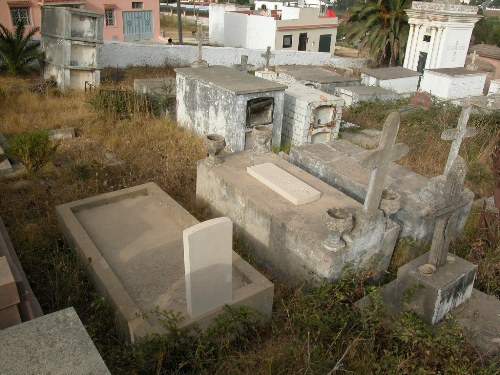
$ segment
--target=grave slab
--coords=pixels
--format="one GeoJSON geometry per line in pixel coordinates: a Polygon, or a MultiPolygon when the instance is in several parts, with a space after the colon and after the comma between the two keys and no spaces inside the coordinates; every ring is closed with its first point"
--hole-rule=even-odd
{"type": "Polygon", "coordinates": [[[376,86],[392,90],[400,94],[408,94],[417,91],[417,87],[422,73],[399,66],[393,67],[370,69],[366,68],[361,70],[361,84],[367,86],[376,86]]]}
{"type": "MultiPolygon", "coordinates": [[[[181,313],[183,319],[179,326],[185,327],[195,323],[204,329],[223,308],[210,311],[196,318],[189,317],[187,310],[185,274],[184,269],[183,231],[199,222],[154,183],[149,183],[61,205],[56,207],[60,227],[70,247],[75,250],[79,260],[98,292],[109,300],[116,313],[117,324],[126,338],[133,342],[138,338],[153,332],[162,332],[163,328],[157,321],[144,319],[136,314],[147,313],[157,307],[161,310],[170,310],[181,313]]],[[[264,318],[269,318],[272,310],[273,286],[270,282],[234,252],[232,252],[232,300],[230,306],[247,306],[261,312],[264,318]]]]}
{"type": "Polygon", "coordinates": [[[74,309],[71,307],[0,331],[0,373],[4,375],[37,374],[63,375],[68,374],[77,375],[100,374],[105,375],[110,373],[79,318],[74,309]]]}
{"type": "Polygon", "coordinates": [[[22,323],[17,304],[11,306],[5,307],[1,309],[0,310],[0,330],[2,330],[16,325],[22,323]]]}
{"type": "Polygon", "coordinates": [[[199,223],[183,231],[185,276],[187,295],[187,313],[194,318],[212,310],[231,303],[232,297],[232,221],[227,218],[218,218],[199,223]]]}
{"type": "Polygon", "coordinates": [[[247,172],[253,177],[295,205],[299,205],[312,202],[320,198],[321,193],[284,170],[271,163],[263,163],[265,164],[256,165],[247,167],[247,172]]]}
{"type": "Polygon", "coordinates": [[[56,140],[65,139],[70,139],[75,137],[75,132],[74,128],[63,128],[59,129],[49,130],[49,135],[50,139],[56,140]]]}
{"type": "Polygon", "coordinates": [[[347,87],[337,87],[334,94],[344,100],[346,106],[348,107],[363,101],[375,101],[373,100],[388,101],[395,100],[399,98],[399,94],[395,91],[380,87],[374,86],[351,86],[347,87]]]}
{"type": "Polygon", "coordinates": [[[303,280],[314,282],[317,278],[337,279],[348,265],[354,269],[361,269],[373,264],[376,271],[382,271],[390,260],[399,228],[379,210],[370,216],[365,213],[361,204],[273,153],[257,153],[250,151],[244,151],[222,157],[222,163],[213,166],[205,159],[198,162],[197,179],[197,207],[209,217],[227,216],[233,220],[235,227],[235,236],[245,241],[245,247],[256,260],[287,283],[296,284],[303,280]],[[309,203],[297,206],[248,174],[246,168],[265,163],[272,163],[321,193],[319,199],[309,203]]]}
{"type": "MultiPolygon", "coordinates": [[[[361,166],[360,162],[368,151],[343,139],[339,139],[334,141],[325,143],[304,145],[292,148],[290,152],[290,161],[296,165],[357,200],[361,202],[365,199],[370,176],[370,170],[361,166]]],[[[420,192],[428,186],[430,180],[412,171],[391,162],[388,167],[388,171],[385,186],[401,195],[401,209],[394,214],[394,219],[401,227],[400,237],[409,237],[426,242],[431,241],[436,219],[426,217],[432,203],[421,200],[420,192]]],[[[453,229],[456,233],[460,233],[468,217],[473,199],[473,193],[466,189],[471,201],[459,211],[457,222],[453,229]]],[[[430,200],[441,198],[436,194],[434,194],[430,200]]]]}

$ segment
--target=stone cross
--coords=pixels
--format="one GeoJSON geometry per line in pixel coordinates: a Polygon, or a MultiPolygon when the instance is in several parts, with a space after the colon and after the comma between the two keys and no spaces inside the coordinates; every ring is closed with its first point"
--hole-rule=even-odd
{"type": "Polygon", "coordinates": [[[429,263],[435,267],[439,267],[445,264],[449,246],[453,236],[452,229],[454,227],[456,218],[454,214],[458,209],[467,204],[470,200],[468,195],[464,189],[464,183],[466,172],[466,165],[464,160],[458,155],[452,165],[447,176],[445,176],[443,191],[443,199],[435,204],[426,214],[427,217],[433,217],[437,218],[433,235],[429,257],[429,263]]]}
{"type": "Polygon", "coordinates": [[[269,68],[270,59],[274,57],[275,56],[272,52],[271,54],[271,48],[272,47],[268,46],[266,52],[262,54],[261,53],[261,57],[265,58],[266,62],[265,69],[266,72],[267,70],[268,72],[269,68]]]}
{"type": "Polygon", "coordinates": [[[230,303],[232,299],[232,221],[226,217],[222,217],[203,222],[183,230],[184,257],[187,311],[189,316],[195,318],[207,312],[230,303]]]}
{"type": "Polygon", "coordinates": [[[196,38],[198,42],[198,64],[202,65],[201,64],[203,63],[202,54],[202,43],[205,38],[206,38],[206,34],[203,30],[203,26],[200,24],[198,24],[197,29],[196,38]]]}
{"type": "Polygon", "coordinates": [[[392,112],[385,122],[378,149],[369,152],[360,162],[361,166],[372,169],[370,181],[368,186],[367,193],[364,204],[364,211],[369,215],[374,214],[378,210],[384,188],[384,184],[388,168],[390,162],[398,160],[404,156],[408,151],[408,146],[401,144],[395,144],[400,122],[400,114],[397,112],[392,112]]]}
{"type": "Polygon", "coordinates": [[[444,176],[448,175],[453,164],[458,155],[463,139],[468,138],[474,136],[477,132],[476,128],[472,127],[467,127],[467,123],[469,118],[472,106],[468,105],[462,109],[458,122],[458,124],[456,128],[444,130],[441,136],[441,139],[446,140],[451,140],[452,142],[450,150],[444,172],[444,176]]]}
{"type": "Polygon", "coordinates": [[[239,71],[247,72],[248,68],[248,56],[246,55],[242,55],[241,58],[241,63],[236,65],[236,69],[239,71]]]}

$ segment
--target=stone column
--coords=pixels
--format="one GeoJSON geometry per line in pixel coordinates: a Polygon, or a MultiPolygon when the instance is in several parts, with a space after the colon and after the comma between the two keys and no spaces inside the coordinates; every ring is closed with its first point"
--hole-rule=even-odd
{"type": "Polygon", "coordinates": [[[409,59],[411,52],[411,46],[413,42],[415,27],[415,25],[414,24],[410,24],[410,29],[408,37],[407,42],[403,67],[407,68],[408,66],[409,59]]]}
{"type": "Polygon", "coordinates": [[[423,40],[423,36],[425,31],[425,27],[424,25],[420,25],[416,39],[416,41],[413,55],[413,59],[410,65],[409,64],[409,69],[416,71],[417,69],[418,62],[419,56],[419,52],[418,47],[419,43],[423,40]]]}
{"type": "Polygon", "coordinates": [[[438,58],[440,53],[441,53],[443,41],[442,35],[444,31],[444,27],[438,27],[436,35],[436,39],[435,43],[433,47],[433,57],[430,68],[436,68],[438,64],[438,58]]]}
{"type": "Polygon", "coordinates": [[[435,42],[436,33],[436,29],[435,27],[431,27],[431,37],[430,44],[428,50],[427,61],[426,59],[425,69],[426,69],[430,68],[431,64],[431,60],[432,60],[434,56],[433,54],[433,50],[435,42]]]}

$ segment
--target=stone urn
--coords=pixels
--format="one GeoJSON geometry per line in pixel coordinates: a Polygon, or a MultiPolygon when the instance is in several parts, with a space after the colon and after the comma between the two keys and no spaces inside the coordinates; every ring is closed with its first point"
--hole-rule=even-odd
{"type": "Polygon", "coordinates": [[[380,204],[380,208],[384,213],[387,218],[396,213],[400,209],[401,205],[401,196],[397,193],[389,189],[385,189],[382,193],[382,195],[380,204]]]}
{"type": "Polygon", "coordinates": [[[323,223],[329,231],[329,233],[323,242],[323,246],[329,251],[336,252],[345,248],[346,244],[342,237],[342,236],[353,229],[353,215],[345,209],[337,208],[331,208],[324,213],[323,218],[323,223]]]}
{"type": "Polygon", "coordinates": [[[270,151],[271,149],[272,131],[272,127],[269,125],[259,125],[252,128],[252,137],[254,141],[254,151],[258,153],[265,153],[270,151]]]}
{"type": "Polygon", "coordinates": [[[215,134],[210,134],[205,137],[203,142],[205,148],[209,155],[208,162],[212,165],[221,164],[222,160],[219,154],[226,146],[225,139],[223,136],[215,134]]]}

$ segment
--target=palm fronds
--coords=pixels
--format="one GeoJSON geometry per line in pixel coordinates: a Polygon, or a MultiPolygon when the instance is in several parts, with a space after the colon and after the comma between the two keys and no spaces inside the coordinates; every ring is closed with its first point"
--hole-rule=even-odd
{"type": "Polygon", "coordinates": [[[32,39],[38,30],[38,28],[32,28],[25,33],[25,25],[22,23],[18,23],[13,33],[3,25],[0,23],[0,61],[6,66],[8,74],[15,75],[20,75],[23,71],[25,66],[32,61],[41,58],[42,54],[38,49],[39,45],[39,42],[32,39]]]}

